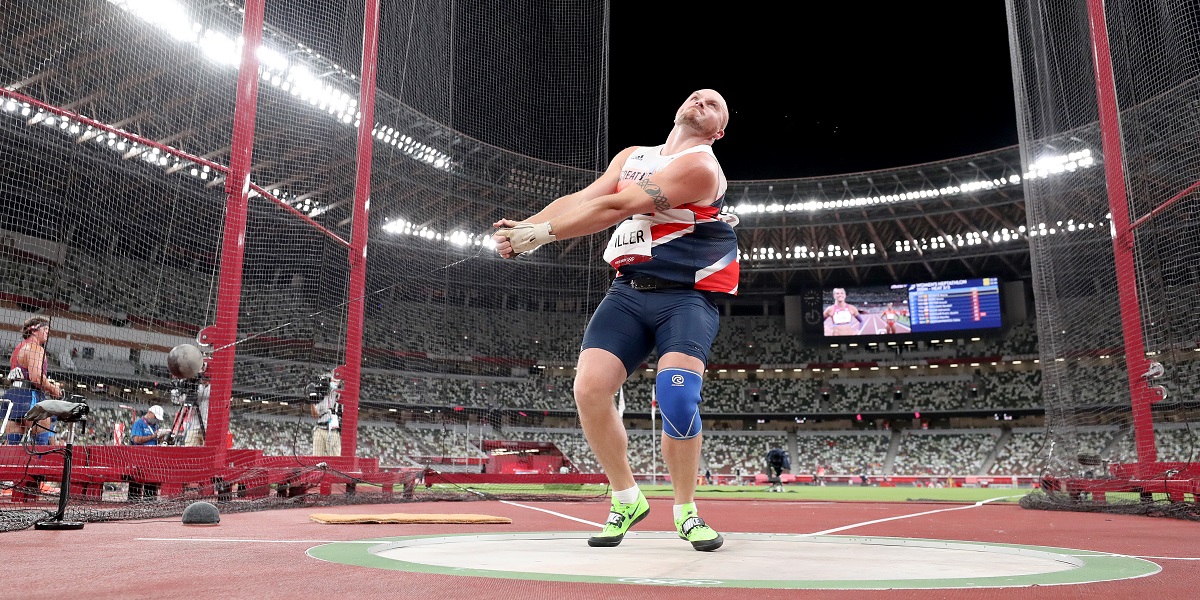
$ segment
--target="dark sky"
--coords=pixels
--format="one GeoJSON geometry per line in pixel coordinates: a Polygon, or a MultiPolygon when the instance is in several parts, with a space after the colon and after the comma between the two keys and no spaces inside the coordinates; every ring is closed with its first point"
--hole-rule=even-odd
{"type": "Polygon", "coordinates": [[[836,174],[895,167],[961,156],[1017,144],[1017,132],[1004,0],[958,0],[951,2],[794,2],[764,3],[613,0],[610,156],[624,146],[661,144],[669,131],[674,111],[692,90],[709,87],[723,93],[733,113],[726,137],[713,146],[730,180],[772,179],[836,174]]]}

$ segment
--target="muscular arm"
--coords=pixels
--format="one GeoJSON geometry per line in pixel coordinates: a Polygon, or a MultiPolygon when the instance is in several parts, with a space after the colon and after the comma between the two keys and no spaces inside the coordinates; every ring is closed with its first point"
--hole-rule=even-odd
{"type": "Polygon", "coordinates": [[[551,230],[556,238],[560,240],[592,234],[606,229],[632,215],[666,210],[685,204],[704,201],[715,198],[719,185],[719,171],[715,160],[705,154],[695,153],[680,158],[658,173],[619,192],[602,195],[550,220],[551,230]]]}
{"type": "Polygon", "coordinates": [[[534,215],[524,221],[538,223],[551,220],[563,214],[576,210],[584,203],[615,192],[620,175],[621,168],[636,147],[629,147],[618,153],[612,160],[604,173],[591,184],[579,191],[560,197],[534,215]]]}

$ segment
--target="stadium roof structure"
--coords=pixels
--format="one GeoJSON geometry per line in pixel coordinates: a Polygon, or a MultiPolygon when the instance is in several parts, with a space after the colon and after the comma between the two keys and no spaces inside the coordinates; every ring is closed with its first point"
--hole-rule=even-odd
{"type": "MultiPolygon", "coordinates": [[[[1039,226],[1027,224],[1022,182],[1027,178],[1092,167],[1096,161],[1085,147],[1025,166],[1018,146],[958,158],[877,171],[810,178],[730,182],[726,203],[739,218],[743,295],[778,294],[813,286],[854,285],[982,277],[1016,280],[1031,277],[1028,237],[1039,226]]],[[[0,34],[11,41],[0,62],[0,74],[8,97],[0,97],[0,136],[37,146],[69,146],[79,160],[123,161],[137,178],[190,177],[197,189],[221,191],[224,174],[199,168],[196,159],[228,165],[237,69],[214,58],[201,33],[191,36],[193,47],[182,47],[178,36],[141,24],[104,2],[90,2],[65,19],[59,10],[34,3],[0,16],[0,34]],[[125,18],[136,31],[137,50],[108,36],[90,35],[91,23],[125,18]],[[118,133],[88,125],[104,123],[118,133]]],[[[464,253],[485,242],[492,222],[500,217],[533,213],[549,200],[588,184],[597,173],[514,153],[463,134],[383,92],[377,99],[372,194],[372,240],[427,246],[458,244],[464,253]],[[383,228],[391,223],[394,231],[436,232],[440,235],[389,236],[383,228]]],[[[353,94],[358,90],[354,74],[268,28],[266,42],[293,49],[282,58],[305,62],[328,91],[344,90],[342,101],[309,102],[326,114],[298,133],[292,118],[305,97],[263,61],[252,180],[262,189],[349,240],[356,166],[353,94]]],[[[578,239],[556,245],[531,260],[605,266],[600,258],[604,245],[578,239]]],[[[226,7],[205,26],[237,29],[236,12],[226,7]]]]}

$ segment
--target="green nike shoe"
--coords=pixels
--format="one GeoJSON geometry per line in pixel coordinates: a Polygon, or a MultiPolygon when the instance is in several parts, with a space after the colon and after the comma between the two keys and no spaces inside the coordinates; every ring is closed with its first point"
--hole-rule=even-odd
{"type": "Polygon", "coordinates": [[[687,504],[684,508],[681,518],[675,522],[676,528],[680,538],[690,542],[695,550],[702,551],[712,551],[722,547],[723,539],[721,535],[705,523],[703,519],[697,516],[695,504],[687,504]]]}
{"type": "Polygon", "coordinates": [[[611,511],[602,531],[588,539],[588,544],[593,547],[614,547],[620,544],[625,534],[631,527],[645,518],[649,512],[649,505],[644,495],[640,491],[637,501],[629,504],[621,504],[613,497],[611,511]]]}

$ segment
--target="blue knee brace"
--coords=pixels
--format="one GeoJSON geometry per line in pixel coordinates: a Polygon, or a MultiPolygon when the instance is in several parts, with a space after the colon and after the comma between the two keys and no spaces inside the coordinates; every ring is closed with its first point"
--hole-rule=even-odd
{"type": "Polygon", "coordinates": [[[22,435],[18,433],[6,433],[7,445],[18,445],[21,443],[22,435]]]}
{"type": "Polygon", "coordinates": [[[35,445],[51,445],[51,438],[52,434],[48,432],[44,432],[42,433],[38,433],[35,438],[35,445]]]}
{"type": "Polygon", "coordinates": [[[698,373],[689,370],[676,368],[659,369],[656,379],[656,398],[663,422],[663,432],[671,438],[685,440],[693,438],[701,433],[702,424],[698,409],[701,399],[702,376],[698,373]]]}

